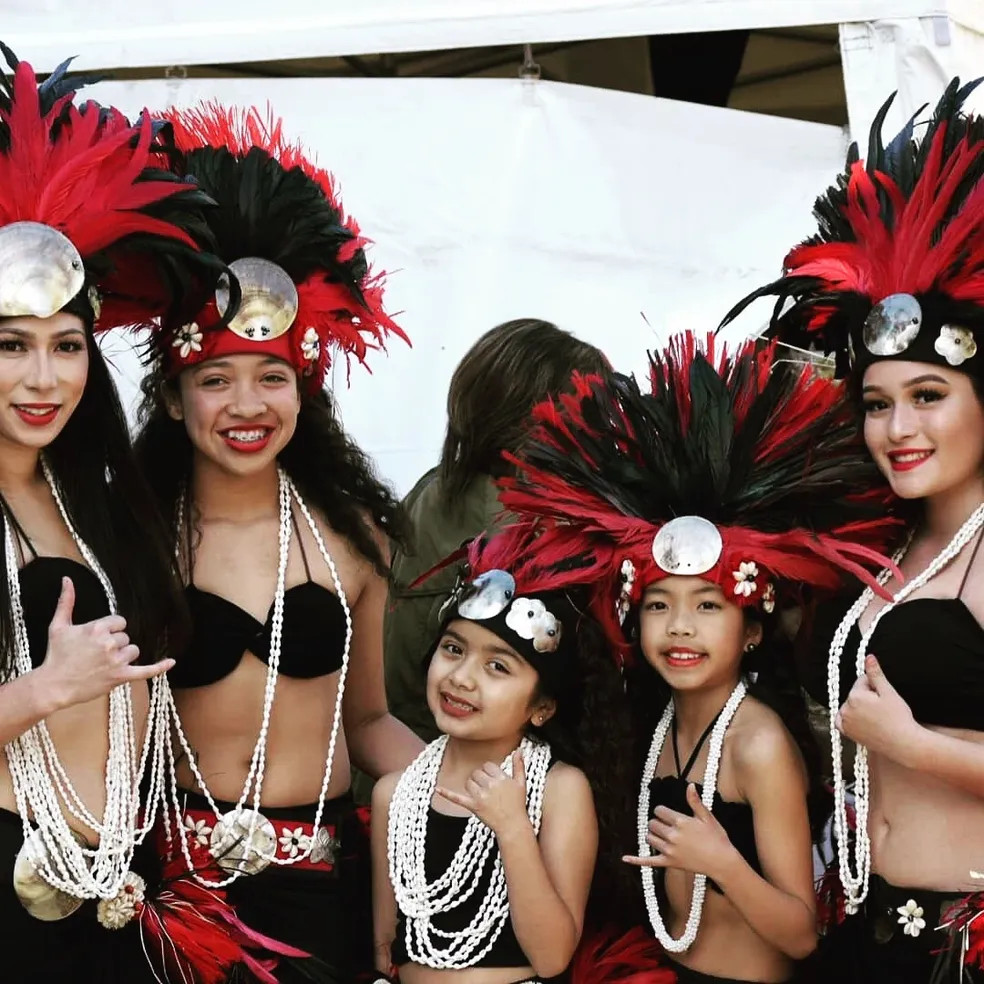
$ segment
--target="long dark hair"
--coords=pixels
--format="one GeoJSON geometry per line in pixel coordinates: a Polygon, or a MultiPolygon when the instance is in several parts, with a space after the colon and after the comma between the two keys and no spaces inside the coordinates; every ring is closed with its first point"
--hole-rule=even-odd
{"type": "MultiPolygon", "coordinates": [[[[280,462],[306,501],[322,513],[333,530],[346,538],[359,554],[371,562],[379,575],[389,578],[389,567],[368,519],[395,543],[405,546],[409,533],[406,517],[391,490],[377,478],[370,460],[344,432],[328,392],[323,390],[313,395],[302,393],[295,433],[280,455],[280,462]]],[[[168,415],[163,396],[168,386],[176,393],[175,381],[167,379],[160,363],[156,363],[142,383],[143,396],[139,411],[140,429],[134,443],[135,454],[156,494],[163,515],[174,518],[179,494],[190,478],[194,450],[183,422],[174,420],[168,415]]]]}
{"type": "Polygon", "coordinates": [[[577,625],[575,665],[567,671],[563,689],[553,693],[546,678],[542,676],[537,696],[553,697],[557,702],[556,713],[539,728],[530,727],[530,732],[548,741],[556,757],[584,771],[591,786],[599,829],[598,857],[588,907],[609,918],[633,918],[636,878],[620,858],[633,850],[634,789],[636,784],[633,757],[625,753],[633,744],[631,715],[621,676],[602,628],[590,615],[584,614],[577,625]]]}
{"type": "MultiPolygon", "coordinates": [[[[823,780],[823,756],[809,723],[808,710],[796,669],[793,644],[780,628],[778,615],[757,615],[753,618],[761,622],[763,633],[762,643],[742,657],[741,671],[750,682],[748,693],[776,712],[793,738],[804,760],[809,783],[807,803],[812,837],[817,842],[830,815],[832,800],[823,780]]],[[[634,656],[628,675],[628,689],[637,739],[636,762],[640,772],[655,728],[672,695],[668,685],[644,657],[640,644],[636,641],[634,656]]],[[[634,616],[637,626],[638,614],[637,609],[634,616]]]]}
{"type": "Polygon", "coordinates": [[[537,402],[570,389],[572,373],[606,374],[611,368],[601,351],[549,322],[536,319],[518,319],[498,325],[482,335],[462,359],[452,376],[447,399],[447,428],[439,465],[442,496],[446,507],[455,508],[470,485],[478,476],[498,476],[504,467],[502,451],[518,451],[529,428],[530,411],[537,402]]]}
{"type": "MultiPolygon", "coordinates": [[[[87,322],[86,338],[89,361],[88,374],[81,400],[65,426],[44,453],[74,526],[104,569],[116,593],[119,612],[126,618],[129,637],[141,649],[141,662],[152,662],[183,648],[187,621],[173,554],[150,488],[137,466],[131,449],[125,413],[105,360],[87,322]]],[[[0,670],[7,679],[13,671],[14,630],[6,576],[6,560],[0,552],[0,563],[3,567],[3,598],[0,607],[0,670]]],[[[7,521],[0,510],[0,522],[7,521]]]]}

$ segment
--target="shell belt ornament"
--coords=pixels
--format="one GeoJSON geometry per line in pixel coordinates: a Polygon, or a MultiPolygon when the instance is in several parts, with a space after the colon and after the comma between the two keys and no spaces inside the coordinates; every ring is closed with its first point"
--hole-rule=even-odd
{"type": "MultiPolygon", "coordinates": [[[[435,969],[458,970],[473,966],[491,950],[510,917],[505,875],[493,831],[475,816],[469,816],[459,845],[448,868],[435,881],[427,882],[425,863],[428,816],[448,740],[444,735],[428,745],[404,772],[396,786],[390,803],[387,831],[387,848],[389,875],[397,905],[406,918],[405,945],[410,961],[435,969]],[[446,932],[433,925],[433,916],[455,909],[474,895],[490,864],[491,875],[485,896],[468,926],[457,932],[446,932]]],[[[520,745],[527,778],[527,812],[535,834],[539,834],[547,773],[551,756],[549,745],[524,738],[520,745]]],[[[511,755],[500,766],[507,775],[511,775],[511,755]]]]}
{"type": "MultiPolygon", "coordinates": [[[[833,709],[840,706],[840,664],[848,636],[874,598],[874,591],[868,587],[845,615],[833,637],[829,651],[827,675],[834,795],[834,824],[840,880],[844,889],[847,914],[855,914],[867,897],[871,870],[871,850],[867,824],[870,801],[868,754],[864,745],[857,745],[854,766],[854,789],[856,824],[853,872],[850,848],[846,796],[847,785],[843,775],[841,735],[835,724],[836,714],[833,709]]],[[[980,504],[967,519],[950,542],[922,572],[905,583],[887,604],[877,612],[862,637],[856,654],[855,667],[857,678],[864,673],[869,644],[882,618],[947,567],[984,527],[984,504],[980,504]]],[[[903,560],[908,548],[908,543],[892,558],[896,566],[903,560]]],[[[878,576],[878,584],[886,585],[892,573],[886,569],[878,576]]]]}
{"type": "MultiPolygon", "coordinates": [[[[143,881],[129,870],[135,848],[153,828],[164,795],[167,683],[161,676],[151,682],[149,711],[143,744],[139,752],[130,686],[119,686],[110,691],[108,727],[109,747],[105,771],[105,807],[102,818],[95,817],[80,797],[62,763],[44,720],[38,723],[5,746],[17,808],[22,821],[24,841],[14,863],[13,886],[19,900],[31,915],[46,922],[61,919],[73,913],[86,899],[100,900],[99,916],[103,925],[119,923],[124,914],[121,905],[109,916],[110,904],[124,896],[135,901],[130,917],[138,911],[135,891],[143,881]],[[100,841],[91,849],[68,822],[68,815],[95,832],[100,841]],[[140,788],[146,774],[150,792],[140,825],[140,788]]],[[[18,575],[18,559],[10,522],[4,522],[4,548],[15,641],[14,675],[31,673],[32,663],[18,575]]],[[[92,552],[74,528],[48,465],[42,460],[43,471],[57,507],[81,555],[102,585],[111,613],[118,609],[111,583],[92,552]]]]}
{"type": "MultiPolygon", "coordinates": [[[[210,850],[218,866],[229,876],[221,880],[207,878],[197,869],[186,838],[181,831],[182,809],[177,785],[172,776],[171,797],[178,839],[189,873],[201,885],[208,888],[225,887],[245,875],[257,874],[271,864],[287,867],[308,859],[323,841],[319,837],[325,799],[332,775],[337,738],[342,722],[342,706],[349,665],[353,627],[351,610],[336,567],[313,516],[291,480],[282,469],[278,469],[279,525],[279,554],[277,583],[274,596],[270,650],[260,730],[240,797],[235,807],[224,814],[217,807],[185,734],[172,696],[168,690],[168,707],[170,720],[197,783],[217,819],[210,836],[210,850]],[[329,570],[346,621],[346,634],[322,786],[310,842],[295,854],[284,857],[277,856],[277,839],[274,827],[260,810],[269,728],[278,678],[282,643],[287,570],[292,529],[292,506],[296,502],[329,570]],[[252,789],[252,807],[245,806],[252,789]]],[[[183,496],[177,510],[177,530],[183,526],[185,505],[183,496]]]]}
{"type": "MultiPolygon", "coordinates": [[[[689,949],[697,938],[706,890],[706,874],[695,874],[690,909],[683,934],[678,939],[670,936],[660,912],[655,886],[654,869],[644,866],[641,870],[643,892],[651,924],[656,938],[668,953],[681,953],[689,949]]],[[[653,856],[647,839],[651,808],[650,786],[674,716],[674,705],[671,699],[655,731],[643,772],[638,803],[637,825],[639,857],[645,858],[653,856]]],[[[746,695],[746,685],[742,680],[728,698],[711,733],[701,799],[707,811],[712,810],[725,734],[739,706],[746,695]]]]}

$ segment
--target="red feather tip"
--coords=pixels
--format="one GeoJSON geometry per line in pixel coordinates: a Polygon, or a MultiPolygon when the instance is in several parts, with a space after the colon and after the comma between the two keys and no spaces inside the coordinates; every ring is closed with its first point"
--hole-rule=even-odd
{"type": "MultiPolygon", "coordinates": [[[[85,262],[96,253],[105,253],[114,267],[118,248],[131,256],[154,252],[152,246],[134,246],[134,235],[175,242],[196,251],[198,245],[181,227],[148,214],[147,209],[194,186],[174,181],[140,180],[146,170],[159,164],[149,117],[132,126],[116,111],[102,115],[96,103],[72,104],[72,93],[63,97],[42,115],[35,73],[28,63],[21,61],[14,74],[9,110],[0,110],[0,125],[8,132],[8,148],[0,154],[0,226],[26,220],[55,227],[73,243],[85,262]]],[[[147,321],[163,310],[164,287],[147,267],[144,271],[151,279],[142,284],[130,284],[132,294],[158,299],[159,307],[141,312],[147,321]]],[[[99,330],[126,323],[113,320],[112,305],[98,321],[99,330]]],[[[94,285],[102,292],[106,284],[97,281],[94,285]]]]}

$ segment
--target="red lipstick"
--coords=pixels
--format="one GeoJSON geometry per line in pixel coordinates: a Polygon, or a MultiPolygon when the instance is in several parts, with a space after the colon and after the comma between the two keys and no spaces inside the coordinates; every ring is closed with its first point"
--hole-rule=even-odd
{"type": "Polygon", "coordinates": [[[450,697],[452,696],[443,692],[440,694],[441,702],[441,711],[454,718],[463,718],[469,716],[477,710],[474,705],[458,697],[450,697]]]}
{"type": "Polygon", "coordinates": [[[907,448],[888,452],[889,461],[893,472],[903,472],[912,470],[918,467],[930,458],[935,451],[929,449],[907,448]]]}
{"type": "Polygon", "coordinates": [[[230,428],[220,432],[222,438],[228,447],[239,453],[252,454],[262,451],[269,443],[274,432],[273,428],[263,426],[253,427],[230,428]]]}
{"type": "Polygon", "coordinates": [[[689,647],[681,646],[675,646],[664,652],[664,657],[668,665],[675,668],[685,668],[698,665],[706,657],[706,653],[689,647]]]}
{"type": "Polygon", "coordinates": [[[34,427],[43,427],[53,422],[57,416],[61,405],[47,403],[13,404],[14,409],[22,421],[34,427]]]}

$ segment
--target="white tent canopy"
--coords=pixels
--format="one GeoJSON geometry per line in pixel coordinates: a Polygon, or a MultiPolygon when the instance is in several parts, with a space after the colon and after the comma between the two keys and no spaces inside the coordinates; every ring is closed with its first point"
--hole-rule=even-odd
{"type": "Polygon", "coordinates": [[[77,68],[120,68],[238,62],[540,42],[917,17],[940,13],[945,0],[624,0],[328,0],[210,0],[202,4],[131,0],[103,0],[98,5],[57,0],[4,0],[0,38],[30,58],[40,70],[49,70],[68,53],[78,53],[77,68]]]}

